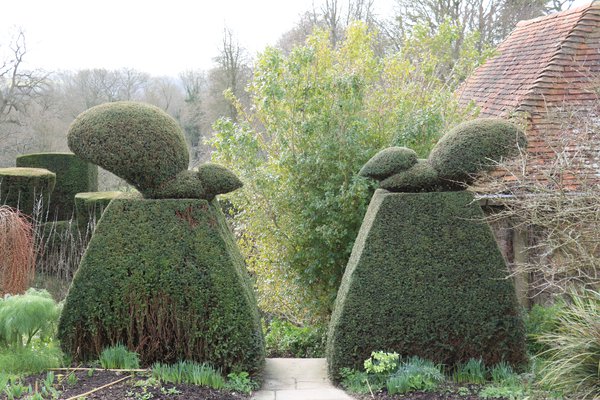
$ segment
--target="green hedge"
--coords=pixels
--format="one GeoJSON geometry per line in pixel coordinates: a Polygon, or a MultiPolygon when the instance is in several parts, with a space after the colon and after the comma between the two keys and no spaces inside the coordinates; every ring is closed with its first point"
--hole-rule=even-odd
{"type": "Polygon", "coordinates": [[[469,192],[392,193],[378,189],[373,197],[358,235],[339,290],[330,324],[327,349],[330,376],[337,382],[341,367],[360,368],[373,351],[395,351],[404,356],[416,355],[451,367],[470,358],[482,358],[486,364],[492,365],[504,360],[512,364],[520,364],[525,361],[524,331],[512,282],[506,279],[506,266],[489,227],[482,221],[483,213],[469,192]]]}
{"type": "Polygon", "coordinates": [[[264,344],[258,311],[251,281],[245,269],[244,262],[217,203],[204,200],[152,200],[116,198],[109,204],[96,228],[67,296],[59,326],[59,337],[64,350],[77,360],[94,359],[107,346],[123,343],[130,349],[138,352],[144,365],[157,361],[167,363],[183,359],[207,362],[226,372],[232,370],[259,371],[264,359],[264,344]]]}
{"type": "Polygon", "coordinates": [[[369,177],[374,179],[381,180],[387,178],[391,175],[408,169],[417,163],[417,155],[414,150],[404,147],[389,147],[379,152],[374,156],[363,166],[359,172],[361,176],[369,177]]]}
{"type": "Polygon", "coordinates": [[[47,209],[50,197],[56,182],[56,174],[46,169],[38,168],[0,168],[0,204],[5,204],[19,209],[26,214],[32,215],[35,212],[44,213],[47,209]],[[43,208],[40,209],[36,206],[41,198],[43,208]]]}
{"type": "Polygon", "coordinates": [[[103,212],[111,201],[123,193],[119,191],[106,191],[104,192],[87,192],[77,193],[74,198],[75,203],[77,226],[84,231],[92,220],[98,222],[103,212]]]}
{"type": "Polygon", "coordinates": [[[98,187],[98,167],[81,159],[74,154],[70,153],[36,153],[18,156],[16,160],[17,167],[44,168],[56,173],[56,184],[52,193],[50,208],[49,220],[67,220],[72,217],[75,210],[74,197],[78,192],[86,192],[97,191],[98,187]]]}
{"type": "Polygon", "coordinates": [[[79,157],[98,165],[124,179],[145,194],[148,190],[157,188],[182,171],[187,170],[189,159],[187,146],[181,128],[175,120],[159,108],[148,104],[133,102],[112,102],[93,107],[80,114],[71,125],[68,132],[68,147],[79,157]]]}
{"type": "Polygon", "coordinates": [[[524,133],[519,127],[505,120],[492,118],[484,118],[462,123],[444,135],[432,150],[429,156],[429,161],[436,170],[440,179],[463,186],[472,182],[474,176],[482,171],[493,169],[496,162],[500,162],[504,158],[518,154],[518,149],[526,147],[526,138],[524,133]]]}

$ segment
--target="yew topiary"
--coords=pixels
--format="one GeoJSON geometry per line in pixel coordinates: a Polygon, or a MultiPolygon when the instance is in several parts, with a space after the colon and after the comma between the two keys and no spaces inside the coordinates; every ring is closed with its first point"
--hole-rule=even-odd
{"type": "Polygon", "coordinates": [[[472,182],[476,174],[482,171],[493,169],[502,159],[516,155],[519,149],[526,147],[526,138],[524,133],[518,126],[501,119],[489,118],[487,119],[478,119],[461,124],[444,135],[432,150],[429,156],[429,161],[438,174],[439,178],[448,182],[466,185],[472,182]]]}
{"type": "Polygon", "coordinates": [[[98,167],[88,162],[84,161],[72,153],[37,153],[18,156],[16,160],[16,167],[44,168],[56,174],[56,183],[52,193],[48,219],[51,220],[67,220],[72,217],[75,209],[74,198],[77,193],[95,191],[98,189],[98,167]]]}
{"type": "Polygon", "coordinates": [[[54,188],[56,181],[56,174],[46,169],[40,168],[27,168],[17,167],[15,168],[0,168],[0,204],[6,204],[29,215],[36,213],[44,214],[50,202],[50,196],[54,188]]]}
{"type": "Polygon", "coordinates": [[[258,372],[264,360],[264,344],[258,310],[251,281],[238,248],[217,203],[190,199],[151,199],[117,198],[110,203],[98,224],[70,288],[60,320],[58,334],[64,351],[78,360],[96,359],[103,348],[121,343],[138,353],[143,364],[148,365],[156,361],[171,363],[183,359],[209,363],[224,370],[258,372]]]}
{"type": "Polygon", "coordinates": [[[118,197],[123,193],[119,191],[104,191],[102,192],[84,192],[76,194],[74,198],[75,202],[77,224],[80,229],[85,230],[92,220],[97,222],[108,205],[113,199],[118,197]]]}
{"type": "Polygon", "coordinates": [[[135,102],[113,102],[93,107],[80,114],[71,125],[68,134],[69,148],[80,157],[105,169],[124,179],[142,192],[158,187],[181,171],[187,169],[189,161],[188,149],[181,128],[175,120],[159,108],[148,104],[135,102]]]}

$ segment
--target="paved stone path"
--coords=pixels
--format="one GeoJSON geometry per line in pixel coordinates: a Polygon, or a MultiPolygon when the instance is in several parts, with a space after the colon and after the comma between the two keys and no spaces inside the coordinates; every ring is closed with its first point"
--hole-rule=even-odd
{"type": "Polygon", "coordinates": [[[325,358],[309,359],[273,358],[275,359],[267,359],[263,377],[263,386],[251,399],[256,400],[351,400],[354,399],[340,389],[333,386],[327,378],[327,364],[325,358]]]}

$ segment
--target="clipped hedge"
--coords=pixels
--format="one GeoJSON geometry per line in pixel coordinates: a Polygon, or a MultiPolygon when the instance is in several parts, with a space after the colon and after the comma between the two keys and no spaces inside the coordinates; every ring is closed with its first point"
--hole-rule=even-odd
{"type": "Polygon", "coordinates": [[[379,152],[368,161],[361,169],[358,173],[362,176],[368,177],[379,180],[384,179],[394,174],[408,169],[417,163],[417,155],[414,150],[404,147],[389,147],[379,152]]]}
{"type": "Polygon", "coordinates": [[[20,209],[23,213],[31,215],[35,212],[44,213],[49,203],[50,197],[56,182],[56,174],[46,169],[38,168],[25,168],[18,167],[14,168],[0,168],[0,204],[5,204],[20,209]],[[41,198],[43,209],[39,209],[36,205],[41,198]]]}
{"type": "Polygon", "coordinates": [[[427,160],[419,159],[417,163],[407,170],[393,175],[385,179],[380,182],[380,188],[395,192],[419,192],[434,191],[441,188],[442,185],[438,178],[437,173],[427,160]]]}
{"type": "Polygon", "coordinates": [[[336,381],[340,379],[340,369],[346,367],[358,369],[374,350],[394,351],[403,356],[416,355],[451,367],[470,358],[481,358],[488,366],[504,360],[512,364],[522,364],[525,360],[524,331],[512,282],[506,279],[506,266],[489,227],[482,221],[483,213],[469,192],[391,193],[380,189],[375,192],[358,235],[339,290],[329,329],[327,352],[330,376],[336,381]]]}
{"type": "Polygon", "coordinates": [[[75,204],[77,225],[80,229],[85,230],[90,222],[93,220],[97,222],[100,218],[103,212],[111,201],[123,193],[119,191],[106,191],[102,192],[86,192],[78,193],[74,196],[75,204]]]}
{"type": "Polygon", "coordinates": [[[16,162],[16,167],[44,168],[56,174],[56,184],[52,193],[48,220],[67,220],[71,218],[75,210],[74,197],[78,192],[86,192],[97,191],[98,187],[98,167],[81,159],[74,154],[70,153],[37,153],[18,156],[16,162]]]}
{"type": "Polygon", "coordinates": [[[142,363],[146,365],[156,361],[167,363],[183,359],[207,362],[227,372],[232,370],[259,371],[264,359],[264,341],[251,281],[245,269],[244,262],[217,203],[204,200],[165,199],[157,200],[116,198],[110,203],[95,231],[68,293],[59,325],[58,335],[64,350],[77,360],[94,359],[107,346],[122,343],[139,353],[142,363]]]}
{"type": "Polygon", "coordinates": [[[107,103],[90,108],[79,115],[70,126],[68,133],[68,145],[73,152],[84,159],[98,165],[124,179],[144,194],[149,190],[158,187],[182,171],[187,170],[189,161],[188,149],[181,129],[177,122],[160,108],[144,103],[123,101],[119,102],[107,103]]]}
{"type": "Polygon", "coordinates": [[[500,162],[504,158],[518,154],[519,148],[526,148],[526,135],[519,127],[505,120],[492,118],[484,118],[470,121],[461,124],[444,135],[432,150],[429,156],[429,161],[438,173],[439,178],[450,183],[454,182],[463,186],[472,182],[474,175],[482,171],[493,169],[496,162],[500,162]]]}

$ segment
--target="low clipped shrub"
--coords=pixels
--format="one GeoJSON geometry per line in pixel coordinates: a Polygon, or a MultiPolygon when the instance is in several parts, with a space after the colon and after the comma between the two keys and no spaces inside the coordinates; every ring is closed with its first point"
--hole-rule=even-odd
{"type": "Polygon", "coordinates": [[[59,337],[64,350],[77,360],[96,359],[103,348],[121,343],[139,353],[142,366],[156,362],[171,363],[183,359],[216,365],[225,373],[242,370],[254,373],[261,367],[264,359],[264,341],[252,285],[240,253],[217,203],[204,200],[117,198],[110,203],[95,231],[68,293],[59,325],[59,337]]]}
{"type": "Polygon", "coordinates": [[[400,173],[395,174],[385,179],[380,182],[380,188],[388,190],[392,192],[420,192],[435,191],[441,187],[441,183],[438,178],[437,173],[427,160],[420,160],[416,164],[409,169],[400,173]]]}
{"type": "Polygon", "coordinates": [[[0,205],[4,204],[21,211],[26,214],[31,215],[44,216],[49,202],[50,196],[54,188],[56,181],[56,174],[46,169],[38,168],[0,168],[0,205]]]}
{"type": "Polygon", "coordinates": [[[56,183],[50,200],[48,220],[68,220],[72,218],[75,210],[74,197],[77,193],[97,191],[98,187],[98,167],[81,159],[74,154],[70,153],[37,153],[17,156],[16,163],[16,167],[42,168],[46,169],[56,174],[56,183]]]}
{"type": "Polygon", "coordinates": [[[404,147],[389,147],[379,152],[364,165],[359,172],[359,175],[373,178],[378,180],[386,178],[392,174],[400,172],[408,169],[417,163],[417,154],[414,150],[404,147]]]}
{"type": "Polygon", "coordinates": [[[326,329],[321,326],[309,326],[299,327],[293,324],[288,321],[274,318],[266,329],[265,340],[266,352],[268,357],[281,357],[306,358],[323,357],[325,349],[325,339],[326,329]]]}
{"type": "Polygon", "coordinates": [[[492,365],[504,360],[515,366],[525,362],[524,330],[512,282],[506,279],[507,268],[489,227],[483,220],[483,212],[469,192],[392,193],[377,189],[372,199],[357,238],[340,287],[329,327],[327,350],[329,373],[333,380],[339,380],[341,368],[357,369],[372,352],[379,349],[396,352],[403,357],[415,355],[451,367],[473,358],[481,358],[485,364],[492,365]]]}
{"type": "Polygon", "coordinates": [[[501,159],[518,154],[519,148],[526,147],[526,138],[524,133],[519,127],[505,120],[492,118],[483,118],[462,123],[444,135],[432,150],[428,159],[438,174],[439,178],[451,183],[467,184],[473,181],[474,175],[481,171],[492,169],[501,159]]]}
{"type": "Polygon", "coordinates": [[[144,103],[123,101],[102,104],[91,108],[79,115],[70,126],[68,133],[68,145],[73,152],[83,159],[98,165],[124,179],[142,192],[158,187],[181,171],[188,170],[189,154],[183,133],[177,122],[160,108],[144,103]]]}
{"type": "Polygon", "coordinates": [[[99,220],[104,210],[112,200],[123,193],[119,191],[106,191],[102,192],[86,192],[78,193],[74,196],[77,224],[80,230],[86,230],[89,224],[99,220]]]}

